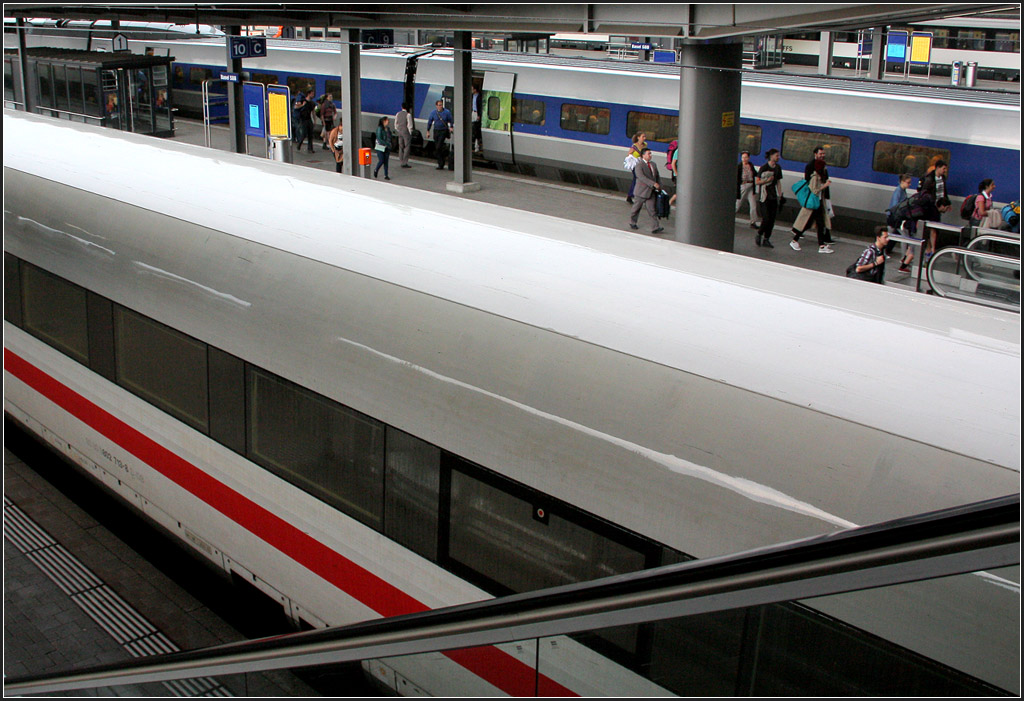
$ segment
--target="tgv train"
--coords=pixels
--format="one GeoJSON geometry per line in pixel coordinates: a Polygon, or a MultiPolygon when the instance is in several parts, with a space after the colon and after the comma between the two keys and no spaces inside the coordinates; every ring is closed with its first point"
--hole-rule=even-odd
{"type": "MultiPolygon", "coordinates": [[[[959,61],[963,64],[970,62],[977,64],[978,78],[1019,81],[1021,64],[1020,41],[1020,17],[1015,18],[997,17],[966,17],[928,20],[906,25],[893,26],[888,29],[913,33],[928,33],[933,36],[932,43],[930,72],[934,75],[950,75],[952,62],[959,61]]],[[[808,65],[817,65],[821,51],[819,32],[812,32],[785,37],[783,45],[785,63],[808,65]]],[[[834,37],[833,64],[854,68],[858,57],[858,35],[854,32],[839,32],[834,37]]],[[[920,70],[924,71],[928,67],[921,65],[920,70]]]]}
{"type": "MultiPolygon", "coordinates": [[[[832,184],[831,191],[837,215],[861,222],[880,223],[901,172],[921,176],[938,158],[950,163],[949,191],[953,196],[975,194],[981,179],[994,178],[999,200],[1019,199],[1020,94],[988,93],[941,88],[744,72],[738,150],[747,149],[758,164],[769,147],[780,149],[785,178],[791,183],[802,174],[815,146],[825,146],[832,184]]],[[[652,148],[663,154],[678,133],[679,67],[532,55],[474,52],[473,65],[483,93],[483,157],[505,169],[608,189],[627,188],[629,174],[621,165],[633,133],[644,131],[652,148]]],[[[413,103],[417,129],[424,129],[436,99],[452,96],[453,69],[451,49],[366,50],[361,53],[362,130],[368,140],[380,116],[396,114],[404,100],[413,103]]],[[[268,58],[250,60],[244,65],[253,81],[288,85],[294,93],[304,89],[341,96],[337,42],[268,41],[268,58]]],[[[132,50],[174,55],[173,100],[179,108],[201,112],[201,85],[224,67],[224,40],[130,41],[132,50]]]]}
{"type": "MultiPolygon", "coordinates": [[[[1012,493],[1020,487],[1020,316],[765,262],[431,193],[21,113],[4,111],[4,410],[204,557],[275,597],[295,619],[319,627],[412,612],[758,547],[1012,493]],[[276,203],[284,192],[316,216],[317,224],[276,203]]],[[[1016,568],[794,603],[442,654],[366,662],[369,671],[402,693],[469,695],[937,694],[1018,693],[1019,579],[1016,568]]]]}

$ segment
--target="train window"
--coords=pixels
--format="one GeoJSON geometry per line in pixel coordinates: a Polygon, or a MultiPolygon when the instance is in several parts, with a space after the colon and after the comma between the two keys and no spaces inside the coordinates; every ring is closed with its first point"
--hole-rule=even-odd
{"type": "Polygon", "coordinates": [[[213,74],[211,70],[206,68],[192,66],[190,69],[189,74],[189,82],[197,86],[201,85],[204,81],[213,77],[213,74]]]}
{"type": "Polygon", "coordinates": [[[404,546],[433,561],[437,561],[437,547],[440,477],[440,449],[395,428],[388,427],[386,431],[386,444],[384,534],[404,546]]]}
{"type": "Polygon", "coordinates": [[[610,108],[565,103],[561,105],[560,127],[570,131],[584,132],[601,135],[606,135],[610,133],[610,108]]]}
{"type": "Polygon", "coordinates": [[[88,364],[87,306],[85,289],[30,264],[23,264],[21,268],[23,328],[37,337],[83,364],[88,364]]]}
{"type": "Polygon", "coordinates": [[[728,611],[661,620],[650,625],[651,643],[649,678],[657,684],[675,692],[689,696],[732,696],[737,694],[737,683],[740,673],[747,609],[737,609],[728,611]]]}
{"type": "Polygon", "coordinates": [[[245,454],[245,369],[244,362],[235,356],[214,347],[209,347],[208,361],[209,373],[209,436],[239,454],[245,454]]]}
{"type": "Polygon", "coordinates": [[[329,78],[325,80],[325,93],[331,93],[334,100],[340,101],[342,94],[342,88],[340,79],[331,79],[329,78]]]}
{"type": "Polygon", "coordinates": [[[299,76],[291,76],[286,80],[291,94],[294,98],[300,93],[305,93],[311,90],[315,90],[315,79],[311,77],[299,76]]]}
{"type": "Polygon", "coordinates": [[[501,112],[501,98],[495,95],[490,95],[487,100],[487,120],[496,121],[500,120],[501,112]]]}
{"type": "Polygon", "coordinates": [[[522,489],[502,488],[454,468],[451,473],[451,486],[448,554],[450,558],[509,591],[521,592],[644,569],[644,554],[563,516],[567,507],[556,507],[551,498],[522,489]]]}
{"type": "Polygon", "coordinates": [[[761,145],[762,131],[761,127],[741,123],[740,127],[739,142],[739,152],[748,151],[751,157],[761,154],[761,145]]]}
{"type": "Polygon", "coordinates": [[[996,32],[995,36],[994,51],[1002,53],[1020,53],[1020,37],[1019,32],[996,32]]]}
{"type": "Polygon", "coordinates": [[[959,29],[957,39],[957,48],[963,50],[975,50],[982,51],[986,50],[985,34],[984,30],[967,29],[959,29]]]}
{"type": "Polygon", "coordinates": [[[22,327],[21,283],[19,259],[10,253],[4,252],[4,319],[18,327],[22,327]]]}
{"type": "Polygon", "coordinates": [[[939,159],[950,164],[950,154],[948,150],[931,147],[890,142],[879,141],[875,143],[872,168],[876,172],[899,175],[905,173],[918,177],[925,175],[928,167],[939,159]]]}
{"type": "Polygon", "coordinates": [[[283,379],[256,368],[248,368],[249,417],[247,454],[250,458],[298,487],[367,525],[380,529],[383,503],[384,424],[283,379]]]}
{"type": "Polygon", "coordinates": [[[116,373],[118,384],[195,428],[207,433],[208,419],[208,395],[207,350],[205,344],[160,323],[120,306],[114,306],[114,325],[116,373]]]}
{"type": "Polygon", "coordinates": [[[266,86],[269,85],[276,85],[278,79],[276,74],[264,73],[250,73],[250,81],[253,82],[260,83],[266,86]]]}
{"type": "Polygon", "coordinates": [[[678,114],[672,115],[665,115],[630,111],[627,115],[626,134],[629,138],[639,132],[644,132],[647,142],[658,142],[667,143],[678,138],[678,114]]]}
{"type": "Polygon", "coordinates": [[[116,382],[115,348],[113,326],[113,305],[110,300],[90,291],[87,296],[89,365],[92,370],[112,382],[116,382]]]}
{"type": "Polygon", "coordinates": [[[545,105],[541,100],[523,99],[514,98],[512,102],[512,122],[534,125],[543,125],[545,122],[545,105]]]}
{"type": "Polygon", "coordinates": [[[787,160],[801,162],[811,162],[816,147],[820,146],[824,148],[826,156],[826,165],[840,167],[849,167],[851,139],[847,137],[824,133],[786,129],[783,133],[781,157],[787,160]]]}

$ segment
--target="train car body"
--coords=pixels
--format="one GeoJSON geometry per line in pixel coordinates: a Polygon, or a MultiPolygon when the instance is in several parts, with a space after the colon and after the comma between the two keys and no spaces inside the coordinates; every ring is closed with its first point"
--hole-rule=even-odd
{"type": "MultiPolygon", "coordinates": [[[[953,62],[976,63],[977,78],[1019,82],[1021,65],[1020,40],[1020,19],[986,17],[929,20],[911,24],[890,26],[889,30],[932,35],[932,46],[930,54],[930,65],[921,64],[914,70],[934,75],[950,75],[953,62]]],[[[783,39],[784,63],[802,65],[818,65],[821,51],[820,36],[817,32],[790,36],[783,39]]],[[[863,66],[869,58],[858,54],[859,45],[856,33],[842,32],[833,41],[833,66],[855,68],[859,59],[863,66]]]]}
{"type": "MultiPolygon", "coordinates": [[[[1020,489],[1020,316],[778,265],[424,192],[4,111],[5,253],[4,410],[209,560],[261,588],[310,626],[338,625],[761,546],[1001,495],[1020,489]],[[316,207],[316,225],[275,204],[283,190],[316,207]]],[[[689,631],[661,624],[599,634],[592,640],[561,638],[367,664],[399,692],[456,695],[736,693],[735,667],[756,627],[732,612],[689,631]]],[[[814,647],[826,650],[839,639],[884,657],[967,680],[961,689],[1018,691],[1019,574],[1013,569],[822,599],[777,615],[815,621],[814,647]]],[[[858,656],[860,674],[882,679],[858,656]]]]}
{"type": "MultiPolygon", "coordinates": [[[[835,210],[846,229],[863,232],[882,221],[900,173],[922,176],[927,166],[940,158],[950,163],[949,190],[956,205],[986,177],[996,180],[999,203],[1019,199],[1020,96],[930,87],[745,72],[742,89],[740,149],[747,149],[758,163],[769,148],[779,148],[786,183],[801,177],[814,145],[826,146],[835,210]]],[[[503,169],[607,189],[628,188],[630,174],[623,169],[624,152],[634,131],[644,130],[653,149],[663,155],[678,132],[679,67],[476,51],[472,63],[487,106],[483,122],[483,157],[503,169]]],[[[452,98],[453,67],[450,50],[364,50],[361,60],[362,130],[368,140],[381,116],[393,116],[411,95],[417,129],[423,129],[437,98],[452,98]],[[407,81],[410,61],[415,61],[413,85],[407,81]]],[[[341,96],[340,81],[336,76],[339,46],[331,42],[270,41],[267,58],[248,62],[251,79],[341,96]]],[[[167,41],[156,47],[175,56],[173,95],[180,108],[202,113],[200,85],[224,65],[222,41],[167,41]]],[[[129,42],[134,51],[155,47],[152,41],[129,42]]],[[[956,223],[955,208],[947,223],[956,223]]]]}

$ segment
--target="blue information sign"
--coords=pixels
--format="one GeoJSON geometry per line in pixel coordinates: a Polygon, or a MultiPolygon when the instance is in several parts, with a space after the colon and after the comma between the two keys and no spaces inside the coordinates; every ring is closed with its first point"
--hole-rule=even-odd
{"type": "Polygon", "coordinates": [[[641,50],[648,51],[652,49],[652,44],[644,42],[634,42],[630,44],[632,50],[641,50]]]}
{"type": "Polygon", "coordinates": [[[907,59],[907,52],[909,40],[909,34],[905,31],[890,31],[888,35],[886,55],[886,61],[901,64],[905,63],[907,59]]]}
{"type": "Polygon", "coordinates": [[[243,107],[245,118],[245,132],[247,136],[266,137],[266,120],[265,116],[266,110],[265,87],[262,83],[245,82],[243,86],[243,107]]]}
{"type": "Polygon", "coordinates": [[[266,57],[267,53],[266,42],[266,37],[256,37],[228,36],[230,55],[231,59],[258,58],[266,57]]]}

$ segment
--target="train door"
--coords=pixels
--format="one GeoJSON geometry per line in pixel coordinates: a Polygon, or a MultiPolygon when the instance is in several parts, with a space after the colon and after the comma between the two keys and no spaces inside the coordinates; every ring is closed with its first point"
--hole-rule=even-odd
{"type": "Polygon", "coordinates": [[[512,114],[515,74],[487,71],[484,74],[482,95],[483,99],[481,121],[481,133],[485,158],[493,161],[515,163],[513,144],[512,114]]]}

